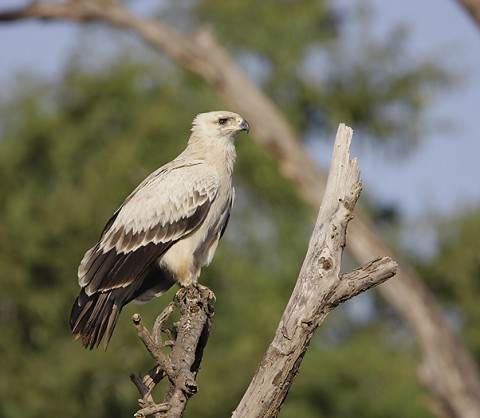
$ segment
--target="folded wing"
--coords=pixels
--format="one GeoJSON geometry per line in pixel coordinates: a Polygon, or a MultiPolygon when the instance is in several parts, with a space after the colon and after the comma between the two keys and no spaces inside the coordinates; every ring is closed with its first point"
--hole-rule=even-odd
{"type": "MultiPolygon", "coordinates": [[[[103,335],[107,333],[106,344],[112,333],[122,306],[138,296],[138,290],[145,288],[144,279],[155,265],[155,261],[179,240],[186,239],[202,225],[217,194],[218,184],[214,174],[208,172],[201,162],[182,163],[177,161],[171,163],[153,173],[130,195],[106,225],[97,244],[86,253],[79,267],[78,276],[82,292],[73,305],[70,321],[74,336],[81,337],[84,345],[91,348],[98,344],[103,335]]],[[[174,283],[166,277],[165,289],[167,289],[174,283]]],[[[157,288],[163,284],[156,283],[157,288]]]]}

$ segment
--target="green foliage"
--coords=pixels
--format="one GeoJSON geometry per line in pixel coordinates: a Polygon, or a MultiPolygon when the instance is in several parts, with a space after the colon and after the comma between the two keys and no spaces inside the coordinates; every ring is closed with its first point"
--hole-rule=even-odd
{"type": "Polygon", "coordinates": [[[404,417],[423,417],[427,415],[419,401],[405,402],[406,399],[415,400],[422,391],[415,379],[415,370],[411,367],[415,359],[408,345],[401,344],[383,327],[378,322],[371,326],[356,331],[346,343],[330,345],[324,345],[325,337],[318,338],[315,345],[309,350],[302,366],[302,370],[290,394],[283,413],[285,417],[291,416],[312,417],[346,417],[383,418],[387,416],[404,417]]]}
{"type": "Polygon", "coordinates": [[[478,361],[480,361],[480,335],[478,331],[478,325],[480,321],[480,307],[478,302],[480,293],[480,285],[479,281],[480,273],[480,210],[476,207],[452,219],[444,219],[438,222],[439,244],[436,256],[431,260],[421,262],[419,268],[429,287],[433,289],[443,303],[453,322],[457,326],[468,345],[473,352],[478,361]]]}
{"type": "MultiPolygon", "coordinates": [[[[167,63],[149,64],[122,57],[94,71],[80,68],[86,66],[83,55],[72,58],[72,64],[55,84],[22,79],[13,99],[5,100],[0,112],[0,218],[0,334],[2,378],[0,382],[0,417],[113,417],[133,415],[138,397],[127,376],[131,370],[147,370],[151,364],[130,323],[130,316],[138,310],[149,325],[174,293],[142,306],[129,305],[124,309],[107,353],[98,350],[87,352],[70,339],[68,320],[70,309],[78,290],[76,268],[85,251],[94,243],[106,220],[131,190],[153,170],[183,150],[193,116],[200,111],[226,108],[202,82],[167,63]]],[[[264,156],[250,140],[242,138],[238,142],[238,163],[236,169],[237,199],[230,225],[211,266],[202,273],[202,281],[213,289],[217,295],[216,316],[199,379],[200,393],[190,401],[186,416],[225,417],[235,408],[272,336],[302,262],[312,224],[313,211],[300,203],[291,185],[284,183],[273,161],[264,156]]],[[[270,3],[202,1],[178,3],[167,12],[185,18],[189,27],[203,21],[213,24],[223,42],[243,60],[250,55],[267,67],[266,78],[261,83],[305,135],[320,116],[325,126],[339,122],[330,118],[344,117],[385,139],[403,132],[404,126],[388,122],[380,131],[377,110],[400,100],[416,115],[424,104],[414,96],[436,79],[414,67],[402,67],[402,49],[391,48],[358,65],[365,71],[335,69],[319,81],[305,76],[307,58],[319,47],[333,45],[342,26],[323,1],[283,2],[279,8],[270,3]],[[398,53],[396,72],[382,72],[381,89],[368,68],[387,59],[398,53]]],[[[390,416],[427,417],[413,372],[414,362],[410,344],[392,345],[384,323],[375,323],[363,330],[358,329],[346,339],[325,345],[329,333],[341,334],[346,318],[332,322],[314,341],[281,417],[312,417],[390,416]]]]}
{"type": "Polygon", "coordinates": [[[397,153],[411,151],[426,128],[421,110],[432,100],[436,92],[449,86],[454,82],[454,76],[437,62],[429,58],[421,60],[411,58],[408,49],[408,31],[402,27],[395,28],[381,40],[374,36],[369,28],[376,25],[367,5],[362,4],[353,11],[353,20],[341,15],[327,2],[312,0],[297,1],[283,0],[224,2],[217,0],[174,0],[166,7],[163,15],[190,29],[206,24],[213,26],[222,44],[228,46],[230,51],[284,112],[291,122],[303,132],[316,131],[317,139],[334,130],[340,121],[355,126],[357,140],[386,145],[397,153]],[[356,36],[344,37],[342,33],[354,31],[356,36]]]}

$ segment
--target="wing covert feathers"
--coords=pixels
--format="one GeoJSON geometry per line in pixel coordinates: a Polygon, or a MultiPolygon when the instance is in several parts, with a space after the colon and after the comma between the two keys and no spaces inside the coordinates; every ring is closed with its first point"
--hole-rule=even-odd
{"type": "Polygon", "coordinates": [[[104,229],[99,242],[86,253],[78,269],[79,284],[90,295],[98,291],[104,291],[120,287],[124,287],[141,278],[155,260],[167,251],[169,247],[179,240],[186,237],[200,227],[207,215],[212,203],[216,196],[218,186],[213,177],[208,182],[195,180],[187,185],[185,181],[173,191],[172,178],[153,174],[151,182],[144,182],[144,188],[135,190],[109,222],[110,227],[104,229]],[[163,193],[154,193],[158,189],[163,193]]]}
{"type": "MultiPolygon", "coordinates": [[[[158,170],[146,179],[125,201],[118,211],[110,219],[102,232],[99,242],[86,253],[78,269],[79,284],[83,288],[72,309],[70,323],[74,337],[81,338],[84,346],[90,348],[97,347],[102,337],[106,335],[105,343],[108,343],[123,305],[138,297],[142,300],[151,296],[142,296],[147,290],[144,280],[155,265],[155,261],[175,243],[197,230],[203,223],[216,196],[218,185],[213,176],[197,173],[198,164],[158,170]],[[187,168],[194,168],[187,182],[185,173],[180,173],[187,168]]],[[[151,295],[160,289],[169,288],[173,283],[173,279],[163,277],[164,283],[156,283],[151,295]]]]}

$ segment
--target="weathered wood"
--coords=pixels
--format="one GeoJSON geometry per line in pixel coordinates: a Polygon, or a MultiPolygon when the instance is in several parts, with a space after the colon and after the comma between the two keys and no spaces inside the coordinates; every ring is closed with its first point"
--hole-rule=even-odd
{"type": "Polygon", "coordinates": [[[142,397],[139,401],[140,409],[136,412],[135,417],[142,418],[152,415],[156,418],[178,418],[182,417],[189,398],[197,392],[197,384],[195,380],[203,355],[203,351],[208,339],[212,309],[210,304],[213,294],[208,288],[198,285],[193,285],[186,288],[179,289],[175,297],[175,305],[180,311],[181,316],[178,322],[170,329],[164,328],[164,324],[174,309],[174,304],[169,304],[158,317],[151,333],[145,327],[139,314],[134,314],[132,320],[136,328],[138,336],[154,360],[156,364],[144,378],[132,372],[130,377],[142,397]],[[169,387],[162,403],[155,403],[151,392],[164,377],[168,377],[169,387]],[[168,339],[164,342],[159,334],[167,333],[168,339]],[[171,350],[168,354],[163,351],[170,346],[171,350]]]}
{"type": "Polygon", "coordinates": [[[310,241],[306,256],[293,292],[279,324],[273,340],[266,352],[247,391],[231,417],[236,418],[268,418],[277,416],[300,365],[313,334],[329,312],[340,303],[392,277],[396,271],[397,264],[389,259],[376,260],[349,274],[340,276],[341,259],[345,242],[347,224],[352,218],[352,213],[361,191],[361,185],[359,181],[359,168],[356,160],[350,159],[349,148],[352,136],[352,130],[344,125],[340,125],[337,135],[325,194],[310,241]]]}

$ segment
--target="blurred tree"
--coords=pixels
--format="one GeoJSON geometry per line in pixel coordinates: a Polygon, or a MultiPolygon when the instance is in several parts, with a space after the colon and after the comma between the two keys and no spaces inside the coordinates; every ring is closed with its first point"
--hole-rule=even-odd
{"type": "Polygon", "coordinates": [[[480,284],[479,280],[480,274],[480,208],[472,208],[452,218],[442,218],[435,221],[438,233],[438,247],[435,255],[431,259],[419,261],[419,268],[430,286],[435,292],[444,305],[451,321],[470,346],[477,360],[480,361],[480,334],[478,330],[478,325],[480,321],[480,307],[478,302],[480,291],[480,284]]]}
{"type": "Polygon", "coordinates": [[[344,10],[342,14],[327,1],[265,1],[261,3],[251,0],[228,4],[217,0],[169,0],[159,17],[188,32],[202,25],[212,25],[218,37],[262,89],[282,110],[296,128],[305,135],[314,131],[316,139],[336,129],[339,121],[355,127],[356,139],[386,145],[397,151],[408,152],[419,141],[426,126],[421,109],[428,104],[436,90],[444,88],[453,82],[453,75],[442,68],[441,63],[426,57],[422,60],[411,58],[408,49],[408,31],[406,27],[393,28],[382,41],[377,41],[370,28],[376,25],[369,5],[361,4],[352,11],[356,19],[350,20],[344,10]],[[342,33],[348,30],[356,32],[353,43],[346,43],[342,33]]]}
{"type": "MultiPolygon", "coordinates": [[[[0,196],[0,248],[0,317],[2,377],[0,384],[0,417],[79,416],[114,417],[131,415],[135,409],[136,394],[125,373],[131,370],[146,369],[149,365],[128,318],[138,309],[149,322],[171,298],[171,294],[144,306],[128,306],[124,311],[107,355],[99,350],[87,353],[69,339],[68,314],[77,291],[76,268],[85,250],[94,242],[105,221],[126,195],[151,171],[176,155],[184,147],[192,117],[199,111],[224,107],[198,79],[166,63],[151,63],[122,57],[93,70],[89,67],[88,54],[79,53],[57,84],[19,80],[15,98],[5,101],[0,113],[0,196]]],[[[311,211],[300,203],[292,187],[283,180],[272,162],[247,141],[238,141],[239,159],[236,171],[238,197],[230,225],[211,267],[205,270],[201,279],[217,293],[216,317],[199,378],[200,392],[189,404],[186,416],[225,417],[233,410],[254,371],[275,328],[302,261],[310,232],[311,211]]],[[[419,93],[445,79],[445,73],[428,63],[408,67],[402,66],[403,42],[388,40],[353,71],[342,72],[332,66],[322,81],[308,76],[309,62],[322,47],[336,41],[341,29],[340,19],[322,1],[287,2],[281,7],[270,6],[261,13],[251,0],[236,6],[212,1],[171,2],[165,13],[180,19],[190,28],[197,21],[210,21],[250,72],[259,71],[258,82],[263,84],[306,136],[316,123],[333,124],[349,113],[348,122],[361,125],[376,138],[393,141],[405,136],[404,124],[391,123],[387,129],[378,129],[376,109],[403,106],[417,118],[426,102],[418,99],[419,93]],[[375,69],[395,57],[398,66],[377,84],[375,69]],[[284,21],[291,23],[292,31],[284,31],[284,21]],[[257,29],[258,37],[244,36],[257,29]]],[[[349,324],[336,320],[334,332],[327,326],[310,351],[282,417],[363,416],[429,416],[422,405],[422,395],[413,372],[414,353],[408,340],[386,332],[388,322],[374,321],[366,328],[339,339],[349,324]],[[334,337],[327,343],[323,342],[330,332],[334,337]]]]}

